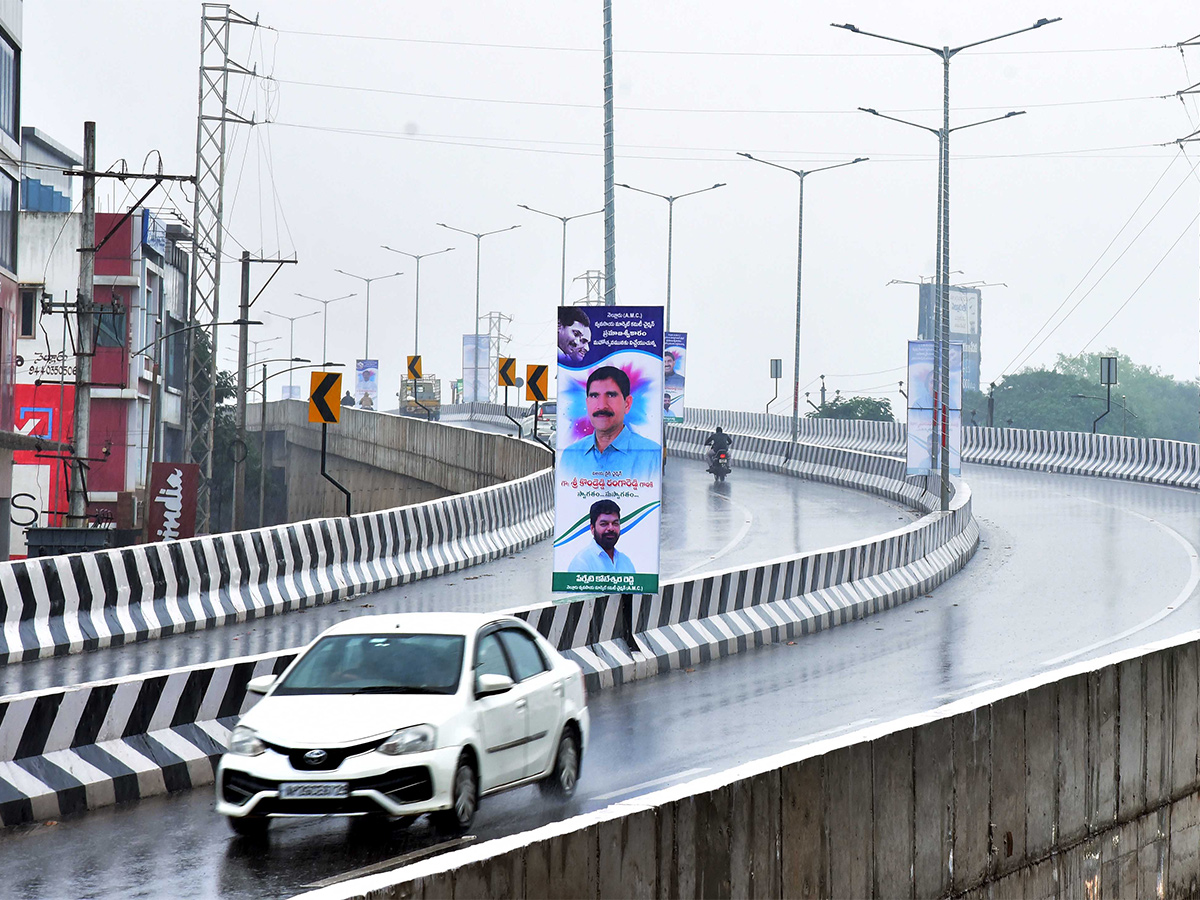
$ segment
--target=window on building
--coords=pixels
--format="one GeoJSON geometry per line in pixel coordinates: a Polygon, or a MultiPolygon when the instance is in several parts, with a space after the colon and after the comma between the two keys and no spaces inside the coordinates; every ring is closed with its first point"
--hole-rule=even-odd
{"type": "Polygon", "coordinates": [[[110,309],[102,309],[97,315],[96,347],[122,347],[126,346],[127,330],[126,312],[114,312],[110,309]]]}
{"type": "Polygon", "coordinates": [[[164,351],[164,378],[167,386],[182,391],[187,372],[187,332],[183,331],[184,326],[181,321],[168,314],[164,327],[164,334],[169,335],[162,343],[164,351]]]}
{"type": "Polygon", "coordinates": [[[16,272],[17,226],[17,213],[19,201],[19,182],[5,173],[0,172],[0,265],[12,272],[16,272]]]}
{"type": "Polygon", "coordinates": [[[19,140],[18,104],[19,92],[19,55],[15,46],[6,35],[0,33],[0,128],[14,139],[19,140]]]}
{"type": "Polygon", "coordinates": [[[19,338],[30,338],[35,337],[36,333],[38,298],[41,291],[41,286],[35,287],[22,287],[20,293],[20,309],[19,338]]]}

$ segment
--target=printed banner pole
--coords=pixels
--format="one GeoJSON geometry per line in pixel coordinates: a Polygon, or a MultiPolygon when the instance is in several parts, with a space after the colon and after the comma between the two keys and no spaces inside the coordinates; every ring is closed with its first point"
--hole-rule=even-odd
{"type": "Polygon", "coordinates": [[[553,580],[554,591],[626,594],[642,594],[658,592],[664,397],[664,332],[662,307],[560,307],[558,337],[556,496],[553,580]]]}

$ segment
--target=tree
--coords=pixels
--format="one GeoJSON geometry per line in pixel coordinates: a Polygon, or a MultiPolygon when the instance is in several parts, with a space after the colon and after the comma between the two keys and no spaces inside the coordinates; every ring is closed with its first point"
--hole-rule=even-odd
{"type": "Polygon", "coordinates": [[[864,397],[843,398],[836,395],[832,400],[824,404],[822,408],[807,413],[806,418],[822,418],[868,420],[891,422],[895,421],[889,400],[864,397]]]}
{"type": "MultiPolygon", "coordinates": [[[[1008,377],[994,387],[994,426],[1029,429],[1092,432],[1093,423],[1106,409],[1106,387],[1099,384],[1100,357],[1115,356],[1118,360],[1118,383],[1112,387],[1112,410],[1096,424],[1096,433],[1160,438],[1194,442],[1198,439],[1197,403],[1200,381],[1181,382],[1162,374],[1159,369],[1134,363],[1129,357],[1111,349],[1075,357],[1060,355],[1052,368],[1027,369],[1008,377]],[[1122,396],[1128,412],[1122,410],[1122,396]]],[[[987,424],[987,394],[965,390],[963,401],[963,424],[987,424]]]]}

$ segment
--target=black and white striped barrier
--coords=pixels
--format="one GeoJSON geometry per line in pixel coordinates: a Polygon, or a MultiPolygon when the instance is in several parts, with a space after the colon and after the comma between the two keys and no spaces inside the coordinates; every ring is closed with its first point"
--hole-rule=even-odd
{"type": "MultiPolygon", "coordinates": [[[[663,583],[660,595],[610,595],[524,608],[516,612],[585,670],[588,689],[595,690],[820,630],[893,607],[936,587],[961,569],[978,548],[979,530],[973,515],[969,488],[959,481],[949,512],[934,511],[939,500],[922,485],[906,481],[902,461],[835,448],[799,445],[797,455],[786,463],[780,462],[789,442],[735,436],[733,464],[787,473],[857,488],[908,503],[926,512],[922,519],[889,533],[844,546],[786,557],[746,568],[729,570],[663,583]]],[[[702,456],[704,431],[674,426],[668,430],[668,447],[678,455],[702,456]]]]}
{"type": "MultiPolygon", "coordinates": [[[[1079,433],[967,426],[963,427],[963,458],[965,462],[1068,474],[1087,475],[1200,489],[1200,445],[1188,442],[1079,433]]],[[[903,458],[906,445],[906,429],[903,424],[858,420],[800,419],[798,435],[801,442],[849,449],[903,458]]],[[[790,439],[791,419],[785,416],[698,408],[686,410],[685,425],[710,431],[719,425],[731,433],[770,438],[790,439]]]]}
{"type": "Polygon", "coordinates": [[[317,519],[255,530],[81,554],[0,563],[0,662],[13,662],[150,639],[322,604],[473,565],[516,550],[549,536],[553,522],[552,469],[504,484],[406,507],[343,518],[317,519]]]}
{"type": "MultiPolygon", "coordinates": [[[[950,514],[933,513],[904,528],[863,542],[664,584],[662,595],[590,597],[515,610],[586,670],[590,689],[596,689],[808,633],[887,608],[935,586],[967,562],[979,539],[967,490],[960,488],[950,514]]],[[[282,671],[298,651],[290,650],[0,698],[0,821],[10,826],[125,800],[209,783],[230,728],[248,703],[245,685],[253,675],[282,671]]],[[[778,447],[767,444],[744,445],[734,463],[791,472],[870,490],[927,509],[935,499],[920,487],[904,482],[898,461],[829,448],[808,447],[785,468],[778,463],[778,447]]],[[[668,446],[685,455],[698,455],[703,435],[672,427],[668,446]]]]}
{"type": "Polygon", "coordinates": [[[464,403],[441,406],[439,418],[442,421],[464,421],[469,420],[491,424],[512,425],[512,420],[519,422],[522,418],[533,414],[533,405],[529,403],[515,404],[508,405],[506,416],[504,404],[490,403],[464,403]]]}
{"type": "Polygon", "coordinates": [[[1159,439],[1133,438],[1072,432],[1051,432],[964,426],[964,459],[968,462],[1069,474],[1080,474],[1200,489],[1200,444],[1159,439]]]}

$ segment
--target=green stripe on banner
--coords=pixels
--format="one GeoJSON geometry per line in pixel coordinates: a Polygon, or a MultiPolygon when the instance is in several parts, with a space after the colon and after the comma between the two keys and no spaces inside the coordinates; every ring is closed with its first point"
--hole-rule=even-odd
{"type": "Polygon", "coordinates": [[[655,574],[580,573],[553,572],[552,589],[558,591],[621,594],[658,594],[659,575],[655,574]]]}

